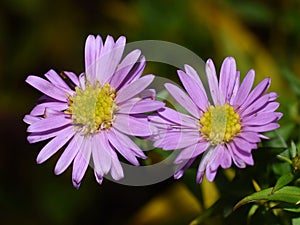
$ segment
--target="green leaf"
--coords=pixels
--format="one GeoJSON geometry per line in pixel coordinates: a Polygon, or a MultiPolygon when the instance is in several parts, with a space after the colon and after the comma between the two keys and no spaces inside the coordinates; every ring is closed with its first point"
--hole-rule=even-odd
{"type": "Polygon", "coordinates": [[[252,194],[244,198],[240,201],[234,206],[233,210],[235,210],[239,207],[250,202],[265,200],[266,201],[279,201],[297,205],[298,204],[300,203],[300,189],[299,187],[291,186],[286,186],[274,192],[272,188],[268,188],[252,194]]]}
{"type": "Polygon", "coordinates": [[[277,191],[294,180],[295,177],[294,176],[292,173],[288,173],[283,175],[277,180],[277,181],[272,191],[272,193],[276,192],[277,191]]]}
{"type": "Polygon", "coordinates": [[[291,157],[294,158],[297,154],[297,148],[294,142],[295,141],[291,141],[291,145],[290,152],[291,157]]]}
{"type": "Polygon", "coordinates": [[[298,213],[300,213],[300,206],[298,203],[297,205],[286,203],[282,203],[282,202],[278,204],[275,204],[272,208],[273,210],[277,210],[278,209],[283,210],[288,212],[297,213],[299,215],[298,213]]]}
{"type": "Polygon", "coordinates": [[[248,213],[247,218],[248,224],[250,224],[251,217],[255,214],[259,207],[258,205],[253,205],[250,209],[248,213]]]}
{"type": "Polygon", "coordinates": [[[283,210],[290,212],[296,213],[300,213],[300,207],[293,207],[291,208],[283,208],[283,210]]]}
{"type": "Polygon", "coordinates": [[[293,218],[292,220],[292,224],[295,225],[300,225],[300,218],[293,218]]]}

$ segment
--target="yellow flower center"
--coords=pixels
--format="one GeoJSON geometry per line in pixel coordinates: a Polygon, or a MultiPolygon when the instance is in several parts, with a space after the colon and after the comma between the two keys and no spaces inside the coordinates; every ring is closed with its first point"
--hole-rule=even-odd
{"type": "Polygon", "coordinates": [[[93,85],[88,81],[84,90],[78,87],[75,88],[76,95],[72,96],[68,96],[69,100],[69,108],[65,112],[72,115],[73,123],[75,125],[86,135],[101,131],[101,130],[109,128],[111,126],[113,118],[113,113],[116,108],[114,101],[116,95],[116,91],[107,83],[102,86],[97,82],[93,85]]]}
{"type": "Polygon", "coordinates": [[[212,145],[223,144],[231,141],[241,130],[240,115],[235,112],[233,107],[227,104],[223,106],[210,106],[209,110],[204,113],[200,120],[200,124],[201,128],[200,132],[212,145]]]}

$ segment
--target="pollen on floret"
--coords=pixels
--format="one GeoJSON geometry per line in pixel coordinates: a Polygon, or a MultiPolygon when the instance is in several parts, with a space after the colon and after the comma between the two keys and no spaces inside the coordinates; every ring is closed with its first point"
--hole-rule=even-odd
{"type": "Polygon", "coordinates": [[[75,88],[75,96],[68,96],[69,102],[69,108],[65,112],[71,115],[74,125],[78,128],[86,135],[95,133],[108,128],[111,126],[113,119],[113,113],[116,108],[115,101],[116,93],[115,89],[111,88],[109,83],[107,83],[102,86],[96,81],[94,85],[87,81],[87,83],[84,90],[78,87],[75,88]]]}
{"type": "Polygon", "coordinates": [[[237,134],[241,132],[241,128],[240,117],[238,113],[236,113],[233,107],[227,104],[221,106],[212,106],[204,113],[200,119],[200,131],[207,141],[208,141],[213,145],[222,144],[230,142],[237,134]]]}

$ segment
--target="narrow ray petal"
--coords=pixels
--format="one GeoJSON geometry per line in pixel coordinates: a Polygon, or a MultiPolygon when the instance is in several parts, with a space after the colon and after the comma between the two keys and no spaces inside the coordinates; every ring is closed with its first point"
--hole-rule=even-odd
{"type": "Polygon", "coordinates": [[[154,144],[155,147],[160,147],[164,149],[165,150],[172,150],[184,148],[192,145],[200,141],[200,136],[198,132],[196,131],[190,131],[186,132],[182,131],[175,132],[177,131],[169,131],[171,132],[167,132],[165,136],[158,141],[157,140],[154,144]]]}
{"type": "Polygon", "coordinates": [[[189,94],[194,103],[203,111],[204,111],[208,108],[209,104],[207,97],[205,93],[205,90],[200,87],[194,79],[182,71],[180,70],[177,71],[177,72],[181,81],[184,86],[186,90],[189,94]]]}
{"type": "Polygon", "coordinates": [[[73,92],[70,88],[58,74],[53,70],[49,70],[45,75],[46,77],[50,82],[56,86],[57,86],[65,90],[69,93],[73,93],[73,92]]]}
{"type": "Polygon", "coordinates": [[[59,135],[65,132],[65,128],[66,129],[68,130],[71,125],[67,125],[67,126],[57,128],[49,131],[39,132],[35,132],[28,135],[27,139],[29,142],[30,143],[34,143],[49,139],[59,135]]]}
{"type": "Polygon", "coordinates": [[[67,97],[66,92],[62,89],[39,77],[35,76],[28,76],[26,80],[26,82],[38,90],[50,97],[56,99],[60,101],[66,102],[67,101],[67,97]]]}
{"type": "Polygon", "coordinates": [[[120,132],[115,129],[111,129],[111,133],[112,131],[116,136],[116,138],[120,140],[123,144],[129,147],[135,154],[137,156],[143,159],[147,158],[143,151],[135,144],[135,142],[126,135],[120,132]]]}
{"type": "Polygon", "coordinates": [[[101,52],[101,56],[97,59],[96,64],[97,78],[100,82],[102,84],[109,82],[111,78],[116,70],[118,65],[120,62],[125,47],[126,39],[123,35],[114,43],[114,42],[111,36],[107,36],[105,43],[101,52]]]}
{"type": "Polygon", "coordinates": [[[57,136],[44,146],[43,148],[38,155],[36,160],[38,164],[40,164],[44,162],[57,152],[62,147],[74,136],[74,132],[73,127],[69,127],[65,129],[64,132],[57,136]]]}
{"type": "Polygon", "coordinates": [[[162,108],[163,109],[158,110],[159,115],[160,115],[166,119],[171,121],[174,123],[188,127],[196,129],[198,129],[197,120],[194,118],[190,116],[176,111],[170,108],[166,107],[162,108]]]}
{"type": "Polygon", "coordinates": [[[64,102],[45,102],[47,103],[42,103],[35,106],[30,113],[30,115],[37,116],[39,116],[44,115],[46,108],[50,108],[58,111],[62,111],[67,109],[68,108],[68,104],[64,102]]]}
{"type": "Polygon", "coordinates": [[[221,99],[224,97],[220,97],[220,93],[221,94],[219,90],[217,77],[215,67],[212,60],[210,59],[208,59],[206,65],[206,73],[209,86],[212,99],[213,99],[214,105],[218,105],[222,104],[220,100],[221,99]]]}
{"type": "Polygon", "coordinates": [[[131,163],[134,165],[138,166],[139,164],[138,160],[136,158],[134,153],[129,147],[129,146],[124,145],[118,138],[114,132],[111,131],[107,133],[107,134],[109,141],[121,155],[131,163]]]}
{"type": "Polygon", "coordinates": [[[58,175],[62,173],[69,167],[80,149],[84,138],[80,134],[76,134],[72,139],[60,157],[56,164],[54,171],[56,175],[58,175]]]}
{"type": "Polygon", "coordinates": [[[57,128],[62,127],[66,125],[71,124],[71,119],[67,118],[66,119],[64,115],[59,115],[61,116],[49,117],[48,117],[42,120],[36,121],[38,122],[33,123],[28,127],[27,131],[30,132],[41,132],[57,128]]]}
{"type": "Polygon", "coordinates": [[[152,130],[150,125],[146,117],[142,118],[135,117],[130,115],[120,114],[118,114],[114,122],[113,127],[122,132],[130,135],[137,136],[151,136],[152,134],[152,130]]]}
{"type": "Polygon", "coordinates": [[[123,104],[120,105],[120,110],[119,108],[118,113],[129,114],[133,114],[144,113],[154,111],[164,107],[165,104],[164,103],[160,101],[156,101],[149,99],[144,99],[146,100],[142,100],[128,101],[123,104]]]}
{"type": "Polygon", "coordinates": [[[127,86],[123,88],[119,91],[115,100],[116,103],[118,104],[123,102],[135,96],[141,92],[148,86],[149,86],[152,81],[153,81],[154,77],[153,75],[147,75],[133,82],[127,86]]]}
{"type": "Polygon", "coordinates": [[[246,108],[261,96],[269,87],[271,82],[270,78],[266,78],[263,80],[253,89],[244,102],[241,102],[241,107],[246,108]]]}
{"type": "Polygon", "coordinates": [[[80,150],[77,154],[75,158],[73,163],[72,178],[72,182],[74,187],[78,189],[80,186],[81,182],[89,164],[91,155],[91,141],[89,138],[85,138],[82,144],[82,146],[80,150]]]}
{"type": "Polygon", "coordinates": [[[196,157],[194,158],[189,159],[184,162],[183,162],[179,165],[178,165],[174,174],[174,179],[178,179],[182,177],[185,171],[191,166],[194,161],[195,161],[196,157]]]}
{"type": "Polygon", "coordinates": [[[118,66],[115,73],[110,82],[111,85],[116,89],[118,89],[128,74],[137,62],[141,54],[141,51],[139,50],[135,50],[126,55],[126,56],[118,66]]]}
{"type": "Polygon", "coordinates": [[[195,144],[183,149],[179,154],[175,160],[174,163],[178,164],[183,162],[185,160],[197,157],[205,151],[206,151],[210,144],[209,142],[199,142],[195,144]]]}
{"type": "Polygon", "coordinates": [[[238,90],[234,102],[233,100],[233,105],[240,105],[245,101],[248,96],[250,92],[254,82],[255,74],[254,70],[250,70],[245,77],[241,85],[238,90]]]}
{"type": "Polygon", "coordinates": [[[192,115],[197,118],[201,117],[200,116],[199,110],[198,108],[188,95],[178,87],[172,84],[166,82],[165,87],[175,100],[185,109],[192,115]]]}
{"type": "Polygon", "coordinates": [[[224,98],[219,100],[221,100],[221,104],[224,104],[231,97],[232,93],[232,89],[236,79],[236,63],[233,57],[227,57],[223,62],[222,66],[221,66],[219,86],[220,93],[220,97],[222,97],[224,98]]]}
{"type": "Polygon", "coordinates": [[[110,153],[112,157],[112,164],[111,171],[111,175],[113,179],[118,180],[122,179],[124,177],[124,173],[121,165],[119,160],[118,159],[117,155],[113,149],[111,147],[110,149],[110,153]]]}
{"type": "Polygon", "coordinates": [[[261,132],[265,132],[269,131],[274,130],[280,127],[280,125],[276,123],[272,123],[262,126],[247,126],[243,127],[243,130],[246,131],[261,132]]]}

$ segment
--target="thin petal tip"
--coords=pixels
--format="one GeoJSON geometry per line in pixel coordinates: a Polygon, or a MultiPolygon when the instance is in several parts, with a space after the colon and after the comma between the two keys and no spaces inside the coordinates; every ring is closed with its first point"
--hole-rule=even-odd
{"type": "Polygon", "coordinates": [[[81,184],[82,183],[75,180],[76,179],[72,179],[72,183],[74,187],[78,190],[81,184]]]}

